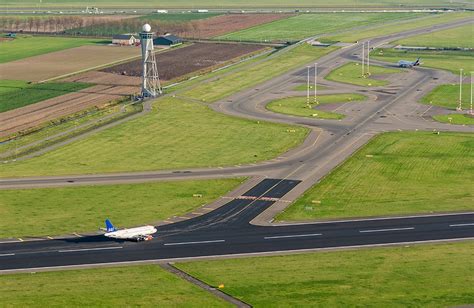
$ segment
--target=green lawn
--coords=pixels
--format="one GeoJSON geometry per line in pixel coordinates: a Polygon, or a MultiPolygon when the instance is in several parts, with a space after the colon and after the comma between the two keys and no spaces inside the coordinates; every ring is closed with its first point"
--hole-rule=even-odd
{"type": "MultiPolygon", "coordinates": [[[[292,91],[307,91],[307,84],[305,83],[306,84],[301,84],[292,89],[294,90],[292,91]]],[[[317,90],[326,90],[327,88],[327,87],[319,85],[317,85],[317,90]]],[[[313,93],[314,95],[314,85],[310,85],[310,93],[313,93]]]]}
{"type": "Polygon", "coordinates": [[[224,291],[256,307],[431,307],[468,306],[474,302],[474,279],[472,273],[474,262],[472,255],[474,248],[474,241],[462,243],[379,248],[344,251],[320,252],[316,253],[281,256],[244,258],[181,263],[176,264],[179,268],[213,286],[224,284],[224,291]]]}
{"type": "Polygon", "coordinates": [[[86,88],[92,85],[91,84],[75,82],[71,83],[62,82],[35,84],[29,84],[25,81],[7,80],[0,80],[0,112],[4,112],[10,110],[22,107],[42,101],[86,88]]]}
{"type": "Polygon", "coordinates": [[[0,275],[0,301],[7,307],[146,307],[225,307],[230,305],[206,291],[162,269],[157,265],[136,266],[59,271],[4,275],[0,275]]]}
{"type": "Polygon", "coordinates": [[[0,212],[2,216],[0,223],[0,238],[31,236],[61,235],[76,232],[90,232],[102,227],[105,219],[109,218],[120,227],[127,227],[150,223],[185,214],[213,201],[228,192],[242,183],[244,179],[220,179],[218,180],[196,180],[110,185],[82,186],[63,188],[46,188],[11,190],[0,190],[0,212]],[[201,194],[202,198],[193,197],[193,194],[201,194]]]}
{"type": "Polygon", "coordinates": [[[380,25],[375,27],[369,27],[356,31],[346,31],[339,34],[332,35],[322,38],[322,41],[331,41],[354,42],[365,38],[369,38],[392,34],[395,33],[426,27],[438,24],[446,23],[457,20],[462,19],[472,18],[474,15],[472,12],[452,12],[448,13],[437,13],[424,18],[380,25]]]}
{"type": "Polygon", "coordinates": [[[62,50],[81,46],[91,44],[103,43],[105,41],[97,39],[53,37],[43,37],[39,36],[35,37],[31,36],[18,36],[14,41],[4,41],[0,42],[0,63],[3,63],[43,54],[62,50]]]}
{"type": "Polygon", "coordinates": [[[474,192],[470,188],[474,178],[474,134],[442,132],[438,135],[431,132],[397,132],[395,133],[385,133],[376,137],[368,144],[305,193],[283,212],[277,216],[277,220],[308,220],[334,218],[378,216],[465,210],[472,210],[474,205],[474,192]]]}
{"type": "Polygon", "coordinates": [[[436,120],[436,121],[453,124],[464,125],[474,125],[474,117],[466,114],[451,114],[447,115],[436,115],[432,117],[436,120]]]}
{"type": "Polygon", "coordinates": [[[271,79],[293,69],[308,63],[321,57],[337,49],[334,48],[322,48],[310,46],[309,44],[303,44],[292,49],[268,56],[259,62],[254,62],[246,66],[222,76],[222,77],[209,81],[202,82],[189,90],[185,91],[182,95],[207,102],[213,102],[249,87],[271,79]]]}
{"type": "Polygon", "coordinates": [[[399,44],[407,46],[439,47],[448,48],[457,47],[470,48],[474,48],[474,24],[469,24],[464,26],[458,27],[451,29],[430,33],[418,36],[415,36],[394,42],[395,44],[399,44]]]}
{"type": "Polygon", "coordinates": [[[302,14],[292,17],[276,21],[223,35],[217,38],[221,39],[251,41],[297,41],[302,39],[320,34],[332,32],[360,26],[382,23],[393,20],[398,20],[423,16],[426,14],[414,13],[360,13],[356,14],[350,13],[318,13],[314,14],[302,14]]]}
{"type": "Polygon", "coordinates": [[[175,98],[163,98],[154,102],[152,113],[98,133],[32,159],[0,165],[0,177],[10,177],[40,175],[55,175],[154,170],[231,165],[242,163],[250,163],[270,159],[300,144],[309,132],[305,128],[230,117],[213,111],[209,107],[175,98]]]}
{"type": "MultiPolygon", "coordinates": [[[[362,76],[361,65],[355,62],[351,62],[341,66],[328,74],[325,78],[327,80],[351,84],[370,87],[371,86],[383,86],[389,84],[389,82],[384,80],[380,80],[369,77],[362,76]]],[[[379,67],[381,66],[370,65],[370,72],[372,77],[374,76],[388,74],[398,73],[403,72],[398,69],[379,67]]]]}
{"type": "Polygon", "coordinates": [[[474,56],[472,52],[464,51],[407,51],[391,49],[383,49],[382,53],[380,48],[371,53],[373,59],[375,59],[395,64],[400,60],[416,60],[416,58],[421,57],[422,67],[428,67],[442,69],[449,71],[455,74],[459,74],[459,69],[463,68],[465,72],[474,71],[474,56]]]}
{"type": "Polygon", "coordinates": [[[310,104],[308,107],[306,96],[292,97],[285,98],[273,101],[268,104],[266,108],[274,112],[298,116],[319,118],[326,119],[340,119],[344,118],[344,115],[332,112],[323,111],[312,108],[319,104],[344,103],[355,101],[362,101],[366,99],[365,96],[357,94],[331,94],[329,95],[321,95],[317,97],[318,101],[318,104],[314,104],[314,97],[310,97],[310,104]]]}
{"type": "MultiPolygon", "coordinates": [[[[432,91],[421,99],[421,103],[442,107],[454,110],[458,107],[459,103],[459,84],[447,84],[445,85],[441,85],[437,87],[432,91]]],[[[463,109],[468,109],[470,106],[470,84],[463,84],[462,91],[462,100],[461,105],[463,109]]]]}

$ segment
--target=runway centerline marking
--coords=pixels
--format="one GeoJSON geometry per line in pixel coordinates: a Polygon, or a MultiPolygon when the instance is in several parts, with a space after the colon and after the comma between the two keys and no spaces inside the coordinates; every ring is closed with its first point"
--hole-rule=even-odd
{"type": "Polygon", "coordinates": [[[361,233],[365,233],[382,232],[399,231],[412,230],[416,228],[412,227],[407,227],[405,228],[397,228],[381,229],[363,230],[358,231],[361,233]]]}
{"type": "Polygon", "coordinates": [[[8,253],[4,254],[0,254],[0,257],[12,256],[16,255],[13,253],[8,253]]]}
{"type": "Polygon", "coordinates": [[[474,223],[463,223],[459,224],[452,224],[448,226],[450,227],[459,227],[470,226],[474,226],[474,223]]]}
{"type": "Polygon", "coordinates": [[[218,243],[225,242],[225,240],[209,240],[207,241],[203,241],[185,242],[169,243],[165,243],[164,246],[168,246],[183,245],[200,244],[214,243],[218,243]]]}
{"type": "Polygon", "coordinates": [[[85,251],[89,251],[106,250],[119,249],[124,248],[121,246],[116,246],[112,247],[108,247],[90,248],[80,249],[62,250],[58,250],[59,253],[78,252],[85,251]]]}
{"type": "Polygon", "coordinates": [[[291,235],[273,236],[264,237],[264,239],[272,239],[289,238],[306,237],[320,236],[323,234],[319,233],[316,233],[312,234],[307,234],[291,235]]]}

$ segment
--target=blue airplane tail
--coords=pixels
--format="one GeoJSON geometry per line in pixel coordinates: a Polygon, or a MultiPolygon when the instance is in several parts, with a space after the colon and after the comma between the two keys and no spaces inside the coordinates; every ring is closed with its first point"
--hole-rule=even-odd
{"type": "Polygon", "coordinates": [[[105,221],[106,227],[106,231],[108,232],[112,232],[117,230],[113,225],[109,219],[106,219],[105,221]]]}

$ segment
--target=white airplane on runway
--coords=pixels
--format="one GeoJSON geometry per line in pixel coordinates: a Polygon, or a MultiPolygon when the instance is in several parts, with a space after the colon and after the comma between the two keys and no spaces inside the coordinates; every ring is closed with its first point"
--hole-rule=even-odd
{"type": "Polygon", "coordinates": [[[401,60],[398,62],[398,66],[404,68],[411,68],[415,66],[419,66],[420,64],[420,58],[416,58],[418,59],[415,61],[411,61],[401,60]]]}
{"type": "Polygon", "coordinates": [[[115,228],[109,219],[105,219],[106,228],[102,230],[107,232],[103,235],[110,238],[117,239],[139,241],[144,241],[153,239],[152,234],[156,233],[157,229],[154,227],[149,225],[140,227],[124,229],[119,229],[115,228]]]}

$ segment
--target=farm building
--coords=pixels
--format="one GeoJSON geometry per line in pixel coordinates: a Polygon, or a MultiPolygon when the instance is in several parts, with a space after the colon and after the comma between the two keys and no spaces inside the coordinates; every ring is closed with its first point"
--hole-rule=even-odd
{"type": "Polygon", "coordinates": [[[154,45],[158,45],[171,46],[175,45],[180,44],[182,43],[182,39],[176,36],[169,34],[167,34],[154,39],[154,45]]]}
{"type": "Polygon", "coordinates": [[[139,40],[132,35],[130,34],[125,34],[123,35],[114,35],[112,39],[112,43],[114,44],[121,45],[133,45],[139,41],[139,40]]]}

